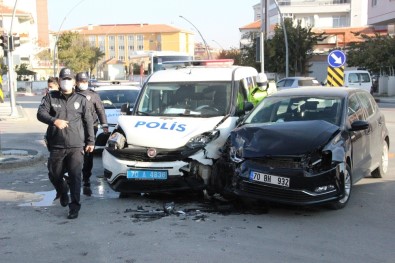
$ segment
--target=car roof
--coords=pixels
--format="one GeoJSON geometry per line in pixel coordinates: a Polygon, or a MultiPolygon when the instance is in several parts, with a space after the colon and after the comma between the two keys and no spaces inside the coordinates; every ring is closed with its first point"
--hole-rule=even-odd
{"type": "Polygon", "coordinates": [[[291,79],[298,80],[315,80],[315,78],[313,77],[308,77],[296,76],[294,77],[288,77],[280,79],[279,81],[284,80],[290,79],[293,80],[291,79]]]}
{"type": "Polygon", "coordinates": [[[295,89],[285,89],[277,92],[270,95],[270,97],[295,96],[324,96],[347,97],[352,93],[359,91],[368,93],[370,93],[366,91],[358,88],[338,87],[318,86],[317,86],[313,86],[309,87],[302,87],[295,89]]]}
{"type": "Polygon", "coordinates": [[[101,86],[95,87],[94,91],[109,90],[137,90],[137,91],[141,90],[141,88],[140,86],[128,85],[121,85],[123,86],[115,85],[110,85],[106,86],[101,86]]]}
{"type": "Polygon", "coordinates": [[[252,67],[242,66],[236,66],[202,66],[186,67],[174,69],[169,69],[158,71],[151,75],[148,82],[187,82],[222,81],[226,81],[239,80],[246,77],[253,77],[259,75],[256,69],[252,67]]]}

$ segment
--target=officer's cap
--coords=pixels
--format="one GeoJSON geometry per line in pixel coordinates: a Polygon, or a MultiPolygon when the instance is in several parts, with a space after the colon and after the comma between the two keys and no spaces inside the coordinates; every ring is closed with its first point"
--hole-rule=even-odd
{"type": "Polygon", "coordinates": [[[89,79],[87,74],[85,73],[87,72],[81,72],[77,74],[76,77],[76,81],[88,81],[89,79]]]}
{"type": "Polygon", "coordinates": [[[74,74],[70,68],[62,68],[59,74],[59,79],[63,79],[68,78],[74,79],[74,74]]]}

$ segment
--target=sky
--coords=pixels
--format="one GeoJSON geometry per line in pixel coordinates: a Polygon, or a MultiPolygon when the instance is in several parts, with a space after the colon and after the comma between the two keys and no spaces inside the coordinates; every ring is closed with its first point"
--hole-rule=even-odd
{"type": "Polygon", "coordinates": [[[141,23],[156,24],[165,24],[191,31],[195,33],[195,41],[202,42],[201,34],[209,46],[214,48],[227,49],[234,47],[239,48],[240,33],[239,28],[253,22],[254,18],[253,5],[260,3],[260,0],[143,0],[139,1],[131,0],[48,0],[49,29],[56,32],[60,30],[65,30],[90,24],[96,25],[105,24],[137,24],[141,23]],[[191,22],[179,17],[181,15],[191,22]]]}

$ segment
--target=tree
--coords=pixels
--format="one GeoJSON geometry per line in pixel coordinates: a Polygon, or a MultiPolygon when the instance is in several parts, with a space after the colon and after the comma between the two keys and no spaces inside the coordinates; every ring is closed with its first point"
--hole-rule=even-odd
{"type": "Polygon", "coordinates": [[[347,62],[348,66],[353,67],[357,67],[364,68],[370,71],[379,73],[383,74],[394,75],[395,61],[395,37],[388,35],[381,35],[377,33],[373,36],[369,36],[365,34],[360,34],[357,32],[353,35],[359,36],[364,40],[361,42],[356,42],[352,43],[348,46],[346,50],[347,54],[347,62]]]}
{"type": "Polygon", "coordinates": [[[35,75],[36,74],[35,72],[28,69],[28,64],[23,63],[23,64],[15,66],[15,71],[17,74],[17,80],[20,81],[25,80],[27,76],[35,75]]]}
{"type": "MultiPolygon", "coordinates": [[[[299,20],[295,26],[292,25],[292,19],[285,19],[284,23],[286,28],[288,44],[288,61],[289,73],[293,75],[306,75],[310,66],[308,62],[311,57],[315,45],[320,41],[324,39],[323,34],[316,34],[312,32],[311,28],[303,28],[299,20]]],[[[264,49],[265,71],[270,72],[285,73],[285,65],[286,57],[284,33],[283,29],[281,25],[276,25],[274,32],[274,36],[270,39],[265,40],[264,49]]],[[[242,37],[248,39],[251,44],[243,47],[241,50],[242,58],[242,64],[252,66],[260,70],[260,64],[256,58],[257,45],[256,41],[257,35],[253,33],[248,33],[242,37]]]]}
{"type": "Polygon", "coordinates": [[[218,58],[221,59],[233,59],[235,65],[241,65],[241,55],[240,50],[235,48],[231,48],[230,50],[222,50],[219,55],[218,58]]]}
{"type": "Polygon", "coordinates": [[[58,45],[58,57],[61,63],[70,68],[75,72],[87,71],[91,68],[92,62],[96,55],[95,49],[90,46],[89,42],[85,40],[82,36],[75,32],[66,32],[61,34],[58,40],[57,47],[58,45]]]}
{"type": "MultiPolygon", "coordinates": [[[[288,66],[290,75],[306,75],[309,71],[310,64],[308,63],[312,55],[314,47],[318,42],[323,40],[326,38],[321,34],[317,34],[313,32],[311,27],[305,28],[301,26],[301,22],[299,19],[294,27],[292,19],[285,19],[284,22],[287,34],[288,46],[288,66]]],[[[284,33],[282,25],[276,25],[275,32],[273,38],[266,41],[266,46],[268,47],[267,58],[265,55],[265,62],[268,61],[268,67],[271,71],[279,73],[285,72],[285,44],[284,33]]]]}
{"type": "Polygon", "coordinates": [[[92,51],[94,55],[89,61],[90,67],[90,72],[94,72],[93,71],[97,64],[105,55],[99,48],[95,47],[91,47],[92,51]]]}

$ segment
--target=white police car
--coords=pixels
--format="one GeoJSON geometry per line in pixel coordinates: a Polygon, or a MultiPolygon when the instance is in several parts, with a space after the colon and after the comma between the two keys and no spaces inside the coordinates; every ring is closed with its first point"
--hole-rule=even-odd
{"type": "MultiPolygon", "coordinates": [[[[128,103],[132,109],[137,98],[141,88],[138,83],[123,83],[115,82],[111,83],[97,84],[94,90],[99,95],[104,106],[110,133],[113,131],[117,123],[118,118],[121,114],[121,106],[128,103]]],[[[95,145],[95,150],[103,150],[108,138],[110,134],[104,134],[101,125],[99,125],[95,145]]]]}
{"type": "Polygon", "coordinates": [[[118,124],[108,141],[102,156],[105,177],[113,190],[124,193],[159,192],[191,189],[198,190],[212,187],[215,180],[212,175],[212,165],[220,157],[219,148],[223,146],[230,132],[236,125],[238,119],[254,106],[248,102],[248,95],[250,90],[255,87],[258,73],[253,67],[234,66],[232,60],[214,60],[185,63],[190,65],[156,72],[150,76],[143,86],[131,115],[121,115],[118,119],[118,124]]]}

